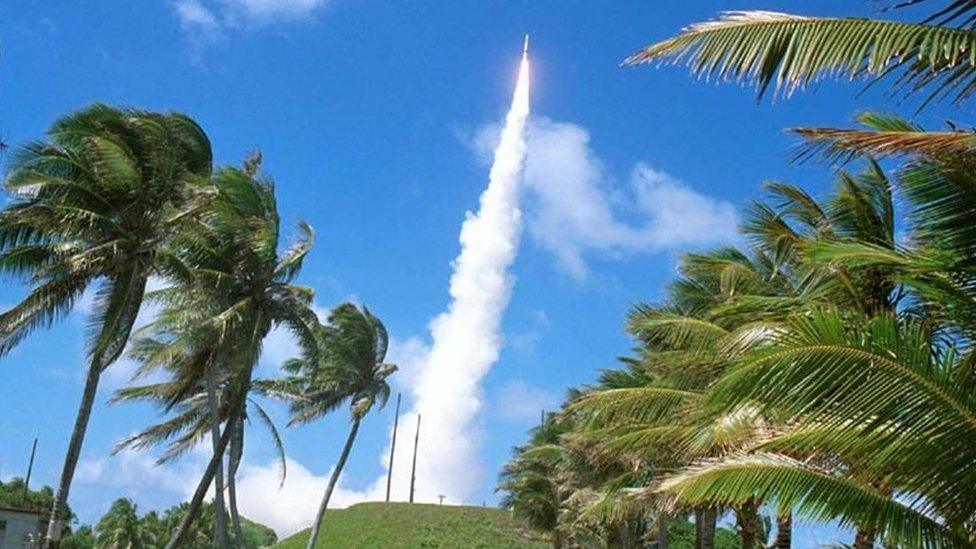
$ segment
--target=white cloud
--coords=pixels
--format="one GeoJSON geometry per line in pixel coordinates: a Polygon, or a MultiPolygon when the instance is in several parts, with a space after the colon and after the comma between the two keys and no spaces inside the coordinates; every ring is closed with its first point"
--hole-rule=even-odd
{"type": "MultiPolygon", "coordinates": [[[[577,279],[585,279],[589,272],[587,256],[617,257],[634,253],[650,253],[683,247],[703,246],[733,239],[737,233],[737,213],[731,203],[705,194],[642,161],[635,164],[625,185],[618,184],[591,147],[589,131],[578,125],[537,117],[529,125],[527,156],[524,175],[524,186],[528,195],[526,210],[529,233],[537,243],[554,255],[560,268],[577,279]]],[[[498,134],[498,125],[487,125],[467,140],[480,158],[484,160],[498,134]]]]}
{"type": "Polygon", "coordinates": [[[319,11],[328,4],[329,0],[175,0],[171,5],[180,23],[181,29],[188,38],[195,54],[199,54],[201,48],[218,40],[231,30],[245,30],[257,27],[302,21],[310,19],[319,11]]]}
{"type": "MultiPolygon", "coordinates": [[[[315,475],[299,462],[288,458],[286,483],[281,484],[278,460],[273,460],[265,465],[253,465],[245,461],[238,472],[238,506],[243,516],[273,528],[280,537],[288,536],[310,525],[325,489],[331,471],[321,476],[315,475]]],[[[76,477],[77,483],[97,485],[103,489],[112,488],[137,502],[158,501],[161,493],[169,494],[173,502],[189,500],[210,457],[211,445],[205,440],[179,461],[158,466],[149,452],[124,451],[114,456],[79,461],[76,477]]],[[[365,491],[349,490],[343,483],[345,478],[342,474],[328,508],[343,508],[358,502],[382,499],[385,494],[385,484],[378,481],[365,491]]],[[[213,487],[207,499],[213,498],[213,487]]]]}
{"type": "MultiPolygon", "coordinates": [[[[310,526],[325,490],[331,471],[321,476],[315,475],[297,461],[287,459],[287,478],[281,486],[277,461],[263,465],[243,465],[238,478],[238,504],[242,515],[274,529],[280,538],[294,533],[310,526]]],[[[344,475],[340,475],[339,481],[329,503],[329,509],[343,508],[358,502],[383,499],[386,485],[378,482],[366,491],[351,490],[343,485],[344,475]]]]}
{"type": "Polygon", "coordinates": [[[318,10],[327,4],[327,0],[222,0],[221,6],[226,17],[239,17],[250,23],[263,24],[303,19],[311,17],[318,10]]]}
{"type": "Polygon", "coordinates": [[[179,0],[171,4],[180,22],[180,29],[189,40],[194,56],[199,56],[201,49],[207,45],[216,42],[222,35],[222,24],[218,20],[217,15],[198,0],[179,0]]]}
{"type": "Polygon", "coordinates": [[[496,391],[492,405],[494,413],[502,419],[512,421],[538,421],[542,410],[551,411],[558,407],[559,401],[558,396],[521,380],[514,380],[505,384],[496,391]]]}
{"type": "Polygon", "coordinates": [[[197,0],[181,0],[173,3],[173,7],[182,25],[196,27],[212,27],[214,28],[219,26],[217,19],[213,12],[202,4],[197,0]]]}
{"type": "Polygon", "coordinates": [[[155,459],[150,453],[131,450],[125,450],[115,455],[97,458],[84,458],[78,464],[76,479],[79,483],[99,485],[105,487],[121,488],[125,495],[138,499],[155,495],[161,490],[182,498],[191,495],[207,460],[210,444],[200,444],[187,457],[177,463],[161,466],[156,463],[155,459]]]}

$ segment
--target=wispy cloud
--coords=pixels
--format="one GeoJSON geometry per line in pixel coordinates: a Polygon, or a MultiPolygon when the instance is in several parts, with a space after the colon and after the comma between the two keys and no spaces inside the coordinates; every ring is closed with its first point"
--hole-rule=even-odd
{"type": "Polygon", "coordinates": [[[233,22],[240,23],[262,25],[283,22],[291,22],[310,18],[319,10],[328,4],[328,0],[223,0],[220,4],[222,15],[233,22]]]}
{"type": "Polygon", "coordinates": [[[313,19],[318,12],[330,3],[330,0],[175,0],[171,4],[182,31],[187,38],[192,52],[196,58],[200,56],[204,48],[221,40],[233,32],[243,32],[251,29],[274,25],[299,22],[313,19]]]}

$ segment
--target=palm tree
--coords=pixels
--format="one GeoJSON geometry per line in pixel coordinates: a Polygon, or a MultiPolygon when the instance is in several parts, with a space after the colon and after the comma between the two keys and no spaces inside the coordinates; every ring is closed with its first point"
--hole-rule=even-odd
{"type": "Polygon", "coordinates": [[[99,521],[95,528],[96,540],[96,547],[107,549],[141,549],[143,545],[143,535],[135,503],[127,498],[120,498],[113,503],[108,511],[99,521]]]}
{"type": "Polygon", "coordinates": [[[291,375],[285,378],[261,383],[259,387],[263,393],[286,400],[290,405],[291,414],[290,425],[306,424],[319,419],[337,408],[345,401],[349,401],[352,426],[338,461],[334,467],[317,513],[307,547],[312,549],[318,537],[327,506],[355,439],[362,419],[377,403],[383,407],[389,396],[390,388],[386,379],[396,371],[396,365],[384,362],[388,347],[388,335],[383,323],[368,310],[346,302],[332,310],[325,325],[319,328],[321,351],[317,356],[291,360],[284,367],[291,375]]]}
{"type": "Polygon", "coordinates": [[[565,450],[559,446],[561,436],[566,430],[567,423],[549,415],[539,428],[533,430],[528,444],[514,448],[512,458],[503,467],[496,490],[505,492],[501,506],[512,510],[514,515],[525,522],[529,527],[550,537],[554,549],[562,549],[564,541],[564,532],[560,529],[559,515],[567,494],[558,479],[560,463],[565,458],[565,450]]]}
{"type": "Polygon", "coordinates": [[[153,294],[163,307],[154,321],[142,329],[132,351],[143,373],[165,368],[174,384],[166,390],[166,406],[172,407],[198,396],[203,388],[214,452],[180,525],[168,546],[178,546],[198,513],[210,483],[217,479],[215,502],[218,540],[226,544],[221,465],[230,440],[237,439],[231,462],[235,468],[240,455],[239,426],[252,385],[252,371],[258,359],[264,338],[277,325],[292,331],[308,357],[317,357],[317,318],[312,308],[313,290],[293,283],[312,244],[312,229],[306,224],[300,223],[301,235],[292,246],[279,255],[280,225],[272,183],[255,172],[224,167],[212,177],[214,196],[198,220],[173,243],[184,270],[172,278],[175,283],[153,294]]]}
{"type": "MultiPolygon", "coordinates": [[[[650,478],[659,482],[678,467],[746,452],[782,428],[772,410],[765,410],[746,402],[716,410],[708,401],[712,388],[738,356],[766,342],[784,320],[814,307],[835,303],[868,313],[893,310],[898,299],[890,268],[850,269],[809,263],[803,255],[812,243],[854,238],[872,243],[877,249],[894,250],[894,216],[890,182],[877,164],[871,164],[863,174],[840,173],[836,192],[822,204],[793,185],[769,184],[773,204],[755,203],[744,229],[752,241],[754,258],[730,248],[709,254],[689,254],[683,258],[679,270],[682,276],[669,287],[669,303],[662,307],[640,305],[629,315],[628,329],[642,342],[639,358],[627,364],[645,374],[645,382],[632,387],[602,387],[583,396],[569,408],[599,418],[599,429],[590,432],[605,455],[632,456],[660,472],[650,478]]],[[[759,533],[758,498],[732,501],[744,547],[755,545],[759,533]]],[[[700,525],[712,524],[716,505],[731,502],[695,500],[700,525]]],[[[789,508],[783,507],[778,518],[783,540],[788,535],[791,521],[789,508]]],[[[699,545],[709,543],[710,528],[699,532],[699,545]]]]}
{"type": "MultiPolygon", "coordinates": [[[[967,474],[976,458],[963,432],[974,425],[972,365],[976,358],[971,343],[976,327],[973,303],[976,271],[970,259],[975,249],[972,154],[916,160],[903,169],[898,180],[911,207],[912,247],[891,250],[863,241],[829,242],[810,247],[810,258],[848,269],[885,268],[909,292],[906,309],[863,318],[836,309],[793,320],[766,350],[731,371],[738,374],[720,385],[722,400],[739,400],[748,389],[750,398],[791,410],[801,424],[797,432],[770,441],[765,455],[746,466],[740,462],[739,475],[750,475],[753,489],[802,497],[826,516],[865,517],[879,535],[911,544],[971,543],[975,535],[968,519],[976,510],[976,506],[967,488],[967,474]],[[824,483],[820,458],[812,463],[781,457],[786,450],[800,456],[842,456],[862,474],[879,479],[871,489],[824,483]],[[804,383],[791,384],[803,370],[810,376],[804,383]],[[789,402],[774,392],[789,385],[789,402]],[[789,475],[793,479],[776,485],[776,474],[789,475]],[[860,509],[843,508],[861,500],[860,509]]],[[[729,497],[731,463],[690,473],[674,487],[696,491],[708,482],[729,497]]]]}
{"type": "Polygon", "coordinates": [[[98,285],[87,348],[89,364],[82,397],[67,451],[47,533],[48,544],[57,544],[63,528],[65,507],[102,372],[114,362],[122,352],[142,302],[148,277],[168,274],[174,261],[163,245],[200,204],[200,181],[208,176],[211,168],[211,146],[201,127],[185,116],[95,105],[57,120],[48,132],[49,141],[29,143],[16,152],[4,186],[14,200],[0,214],[0,269],[4,274],[25,279],[33,287],[26,298],[0,316],[0,354],[6,353],[31,332],[64,317],[87,288],[98,285]]]}

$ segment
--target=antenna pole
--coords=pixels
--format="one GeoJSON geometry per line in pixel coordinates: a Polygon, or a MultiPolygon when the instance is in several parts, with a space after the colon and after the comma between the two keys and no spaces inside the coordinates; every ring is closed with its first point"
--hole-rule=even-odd
{"type": "Polygon", "coordinates": [[[410,489],[409,502],[414,503],[415,485],[416,475],[417,453],[419,438],[420,425],[421,415],[418,413],[413,456],[410,489]]]}
{"type": "Polygon", "coordinates": [[[28,488],[30,480],[38,442],[38,438],[34,439],[30,456],[28,468],[24,483],[21,501],[21,507],[25,506],[28,494],[28,488]]]}
{"type": "Polygon", "coordinates": [[[387,480],[386,491],[386,502],[390,502],[391,482],[393,467],[394,453],[398,427],[398,423],[401,401],[401,393],[398,392],[395,415],[389,460],[387,480]]]}

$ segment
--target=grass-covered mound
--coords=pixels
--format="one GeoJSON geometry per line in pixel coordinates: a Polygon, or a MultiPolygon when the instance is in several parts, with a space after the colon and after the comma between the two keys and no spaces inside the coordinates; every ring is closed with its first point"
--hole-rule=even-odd
{"type": "MultiPolygon", "coordinates": [[[[529,533],[518,527],[508,511],[490,508],[459,506],[395,503],[362,503],[343,509],[327,510],[317,548],[433,548],[437,547],[494,548],[535,548],[548,547],[546,543],[528,538],[529,533]]],[[[304,549],[310,531],[305,530],[277,544],[275,549],[304,549]]]]}

